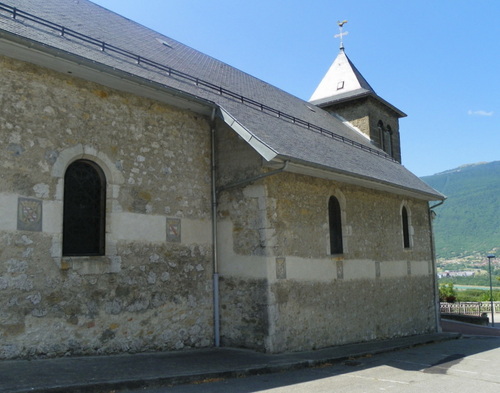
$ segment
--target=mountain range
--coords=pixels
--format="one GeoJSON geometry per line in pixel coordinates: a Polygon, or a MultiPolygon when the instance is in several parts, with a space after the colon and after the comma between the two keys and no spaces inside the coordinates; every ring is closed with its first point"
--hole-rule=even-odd
{"type": "Polygon", "coordinates": [[[434,209],[436,216],[433,223],[437,258],[446,260],[457,259],[481,260],[485,258],[488,253],[495,253],[500,247],[500,161],[470,164],[430,176],[420,178],[447,197],[444,203],[434,209]]]}

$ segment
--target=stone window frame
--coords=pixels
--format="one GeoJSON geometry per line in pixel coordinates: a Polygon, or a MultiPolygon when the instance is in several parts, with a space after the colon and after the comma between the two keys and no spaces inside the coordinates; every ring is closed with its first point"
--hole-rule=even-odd
{"type": "Polygon", "coordinates": [[[403,250],[409,250],[413,249],[414,244],[413,243],[413,236],[414,232],[412,224],[411,215],[411,210],[406,201],[403,201],[401,204],[399,211],[400,211],[401,235],[403,250]]]}
{"type": "Polygon", "coordinates": [[[112,225],[112,212],[121,210],[118,201],[121,185],[125,182],[122,173],[106,154],[91,146],[79,144],[60,152],[52,168],[51,176],[56,179],[57,185],[55,199],[58,207],[57,212],[60,231],[53,235],[51,251],[51,255],[56,264],[63,270],[76,269],[83,274],[115,273],[121,271],[121,259],[117,252],[117,243],[114,239],[111,231],[112,225]],[[64,177],[67,169],[71,163],[82,159],[94,162],[103,172],[106,179],[105,204],[105,226],[104,255],[94,256],[63,256],[62,249],[64,188],[64,177]]]}

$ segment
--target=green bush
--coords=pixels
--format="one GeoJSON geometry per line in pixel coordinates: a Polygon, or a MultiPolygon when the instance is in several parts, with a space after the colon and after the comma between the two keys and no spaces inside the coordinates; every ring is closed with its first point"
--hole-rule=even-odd
{"type": "Polygon", "coordinates": [[[439,284],[439,297],[441,302],[446,302],[451,303],[455,302],[457,298],[457,294],[454,288],[453,283],[447,283],[443,284],[439,284]]]}

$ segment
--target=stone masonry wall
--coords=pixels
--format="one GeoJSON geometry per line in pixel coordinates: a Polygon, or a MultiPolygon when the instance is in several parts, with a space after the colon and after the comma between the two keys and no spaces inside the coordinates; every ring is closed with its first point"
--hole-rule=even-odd
{"type": "Polygon", "coordinates": [[[277,230],[276,257],[283,265],[284,273],[271,278],[270,313],[270,351],[280,351],[316,348],[336,344],[409,335],[435,331],[434,285],[427,202],[333,182],[296,175],[283,174],[266,180],[268,197],[275,200],[276,214],[280,219],[277,230]],[[329,256],[328,199],[332,194],[338,198],[341,206],[344,254],[329,256]],[[409,212],[411,248],[405,250],[403,243],[401,211],[403,204],[409,212]],[[318,275],[307,272],[318,268],[318,275]]]}
{"type": "Polygon", "coordinates": [[[382,121],[385,126],[390,126],[393,133],[392,142],[393,157],[399,162],[401,162],[401,153],[399,127],[399,121],[397,115],[375,100],[366,98],[354,103],[350,102],[326,109],[337,113],[356,127],[373,141],[380,148],[382,144],[378,130],[378,122],[382,121]]]}
{"type": "Polygon", "coordinates": [[[307,350],[356,342],[361,342],[435,332],[435,325],[432,280],[427,276],[411,276],[404,278],[389,278],[346,280],[335,280],[331,282],[309,282],[286,280],[281,280],[271,286],[272,297],[275,302],[273,317],[275,324],[270,347],[271,352],[307,350]]]}
{"type": "Polygon", "coordinates": [[[354,342],[425,333],[436,330],[432,257],[427,202],[323,179],[285,173],[280,173],[231,192],[221,198],[219,207],[225,244],[221,274],[230,287],[221,286],[223,309],[221,313],[223,330],[229,342],[273,352],[304,350],[354,342]],[[330,256],[329,245],[328,201],[333,194],[341,204],[344,254],[330,256]],[[255,314],[265,315],[268,323],[264,326],[258,324],[244,338],[234,316],[238,313],[245,320],[255,320],[255,314]],[[401,212],[403,206],[407,208],[410,225],[411,248],[404,249],[401,212]],[[257,293],[267,294],[266,304],[255,303],[257,293]],[[266,330],[262,348],[262,329],[266,330]]]}
{"type": "Polygon", "coordinates": [[[211,287],[210,205],[210,133],[207,119],[194,113],[179,110],[151,100],[127,94],[21,62],[0,57],[0,306],[0,358],[97,354],[174,349],[210,346],[213,338],[211,287]],[[62,211],[65,167],[78,158],[93,160],[104,170],[107,180],[106,223],[106,255],[99,257],[62,257],[61,251],[62,211]]]}

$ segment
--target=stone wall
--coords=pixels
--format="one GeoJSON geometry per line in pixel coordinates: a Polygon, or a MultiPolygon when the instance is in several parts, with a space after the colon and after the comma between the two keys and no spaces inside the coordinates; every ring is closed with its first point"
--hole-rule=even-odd
{"type": "Polygon", "coordinates": [[[354,102],[349,102],[336,105],[330,108],[324,108],[329,111],[337,113],[372,140],[375,145],[381,148],[382,143],[378,129],[378,122],[382,121],[385,126],[390,126],[393,133],[392,142],[393,157],[399,162],[401,162],[401,151],[398,115],[374,99],[369,98],[365,98],[354,102]]]}
{"type": "Polygon", "coordinates": [[[0,358],[129,352],[210,346],[213,338],[211,287],[210,202],[210,129],[207,119],[194,113],[173,108],[155,101],[124,93],[18,61],[0,57],[0,215],[0,358]],[[94,161],[103,169],[107,182],[105,255],[93,257],[62,257],[62,212],[65,168],[80,157],[94,161]]]}
{"type": "MultiPolygon", "coordinates": [[[[213,338],[212,306],[210,126],[207,118],[148,99],[124,93],[18,61],[0,58],[0,280],[0,358],[116,353],[210,346],[213,338]],[[75,159],[94,160],[106,176],[106,255],[83,257],[62,256],[62,223],[65,170],[75,159]]],[[[218,238],[221,302],[221,338],[224,345],[246,347],[275,352],[313,348],[359,341],[421,333],[434,330],[433,273],[427,202],[331,181],[287,173],[282,173],[220,192],[218,210],[218,238]],[[340,201],[344,250],[343,255],[329,255],[328,199],[333,195],[340,201]],[[404,249],[400,211],[404,205],[409,214],[411,249],[404,249]],[[383,317],[379,310],[390,307],[383,317]]],[[[217,167],[219,187],[266,172],[260,156],[225,125],[218,123],[217,167]]]]}
{"type": "Polygon", "coordinates": [[[273,320],[268,350],[272,352],[307,350],[355,342],[360,342],[435,332],[435,320],[432,282],[428,276],[410,276],[403,278],[382,278],[376,279],[334,280],[330,282],[282,280],[272,285],[270,302],[274,302],[273,309],[273,320]]]}
{"type": "Polygon", "coordinates": [[[286,173],[281,173],[258,181],[241,189],[232,190],[221,198],[219,212],[223,213],[219,223],[221,263],[221,273],[229,287],[221,285],[222,325],[227,342],[273,352],[304,350],[354,342],[426,333],[436,330],[433,271],[428,209],[428,202],[322,179],[286,173]],[[341,205],[344,254],[330,256],[329,245],[328,202],[331,195],[336,196],[341,205]],[[267,326],[254,324],[243,336],[236,320],[236,314],[243,320],[254,320],[255,315],[266,316],[267,326]],[[409,215],[411,247],[404,249],[401,211],[404,205],[409,215]],[[266,304],[256,303],[257,294],[266,294],[266,304]],[[264,329],[264,347],[260,346],[264,329]],[[233,317],[225,319],[225,313],[233,317]]]}

